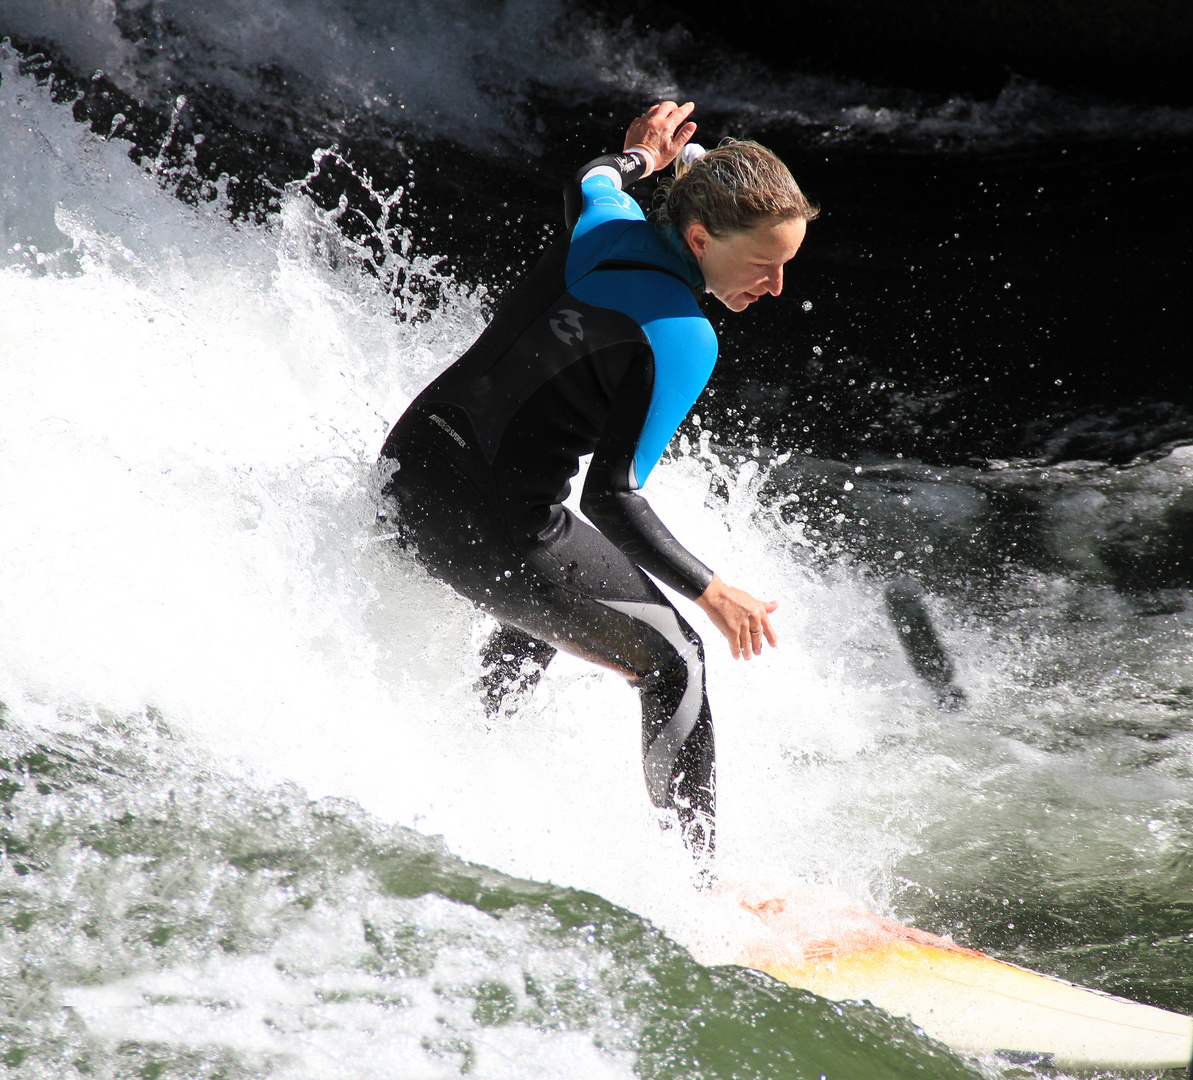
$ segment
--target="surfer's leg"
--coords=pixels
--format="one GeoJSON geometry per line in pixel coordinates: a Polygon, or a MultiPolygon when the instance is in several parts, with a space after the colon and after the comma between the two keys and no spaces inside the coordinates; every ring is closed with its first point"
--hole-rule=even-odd
{"type": "Polygon", "coordinates": [[[676,645],[682,639],[686,644],[677,647],[678,656],[667,666],[653,671],[636,681],[642,704],[642,755],[648,791],[655,807],[675,809],[686,844],[697,854],[713,852],[715,844],[715,749],[711,714],[706,693],[703,649],[699,638],[668,604],[649,613],[651,623],[667,623],[672,616],[675,624],[667,630],[676,645]]]}
{"type": "Polygon", "coordinates": [[[653,805],[675,813],[685,841],[697,856],[712,850],[714,838],[714,736],[705,687],[704,655],[700,640],[655,584],[605,536],[566,512],[551,540],[529,552],[519,552],[507,537],[505,526],[463,474],[431,452],[419,450],[403,454],[401,470],[393,475],[383,494],[427,569],[526,639],[577,655],[620,672],[640,693],[643,724],[643,762],[647,788],[653,805]]]}
{"type": "MultiPolygon", "coordinates": [[[[404,548],[421,537],[419,559],[435,575],[471,598],[478,588],[487,588],[514,556],[500,540],[505,530],[476,516],[469,507],[482,501],[460,473],[435,453],[407,444],[399,444],[404,450],[405,472],[399,459],[383,458],[379,465],[381,485],[377,518],[379,529],[394,538],[404,548]],[[469,588],[463,588],[457,580],[463,577],[469,579],[469,588]],[[486,533],[491,538],[489,543],[480,542],[486,533]]],[[[487,715],[497,716],[507,695],[532,689],[557,650],[513,625],[499,624],[482,647],[481,657],[484,673],[475,688],[483,694],[487,715]]]]}
{"type": "Polygon", "coordinates": [[[677,821],[685,842],[697,857],[712,853],[715,837],[714,735],[706,690],[702,641],[648,577],[601,533],[567,513],[562,526],[549,543],[523,557],[522,572],[503,580],[503,587],[490,591],[487,601],[497,618],[522,628],[536,639],[618,671],[638,690],[642,712],[642,748],[644,775],[649,796],[656,807],[674,813],[662,819],[665,825],[677,821]]]}
{"type": "Polygon", "coordinates": [[[496,717],[508,695],[521,695],[533,689],[545,668],[557,651],[554,647],[531,636],[516,626],[499,624],[486,641],[481,653],[482,664],[485,669],[477,688],[483,693],[486,712],[490,717],[496,717]]]}
{"type": "Polygon", "coordinates": [[[706,691],[704,654],[700,638],[648,577],[602,534],[568,513],[563,528],[549,544],[525,557],[525,574],[513,574],[502,589],[492,590],[487,601],[496,616],[561,649],[619,671],[638,690],[642,712],[642,752],[646,787],[654,806],[675,814],[662,819],[665,826],[676,820],[685,842],[697,857],[712,853],[715,839],[714,735],[706,691]]]}

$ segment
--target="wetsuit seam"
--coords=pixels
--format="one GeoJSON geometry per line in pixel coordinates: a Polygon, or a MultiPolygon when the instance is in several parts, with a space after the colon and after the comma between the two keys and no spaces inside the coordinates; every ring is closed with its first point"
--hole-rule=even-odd
{"type": "Polygon", "coordinates": [[[694,297],[699,299],[700,293],[684,276],[675,271],[662,266],[646,262],[627,259],[607,259],[599,262],[572,284],[576,284],[592,273],[600,271],[638,271],[662,273],[679,281],[692,292],[694,297]]]}

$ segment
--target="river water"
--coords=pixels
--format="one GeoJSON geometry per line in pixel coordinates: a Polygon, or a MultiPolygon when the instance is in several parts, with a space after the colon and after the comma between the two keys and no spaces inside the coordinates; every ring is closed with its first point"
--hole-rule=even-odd
{"type": "Polygon", "coordinates": [[[1167,1008],[1193,1012],[1193,501],[1186,323],[1188,112],[1074,100],[1013,80],[997,101],[938,100],[852,82],[781,75],[674,34],[642,35],[552,2],[485,5],[271,0],[248,17],[234,4],[3,2],[0,14],[0,244],[0,1065],[10,1077],[742,1078],[1045,1077],[1034,1066],[960,1057],[869,1005],[833,1005],[739,968],[699,966],[682,947],[726,917],[692,889],[687,858],[655,825],[640,777],[636,697],[619,679],[563,656],[515,708],[488,719],[474,687],[489,623],[373,532],[372,463],[384,434],[414,394],[473,340],[507,284],[558,225],[557,183],[654,97],[673,93],[702,102],[702,137],[749,132],[780,148],[824,209],[779,301],[735,321],[717,316],[723,351],[717,376],[646,491],[658,513],[703,559],[779,605],[780,650],[740,665],[712,642],[708,671],[718,738],[721,871],[728,879],[835,886],[875,910],[1022,964],[1167,1008]],[[883,602],[885,584],[915,575],[966,700],[951,710],[914,673],[883,602]]]}

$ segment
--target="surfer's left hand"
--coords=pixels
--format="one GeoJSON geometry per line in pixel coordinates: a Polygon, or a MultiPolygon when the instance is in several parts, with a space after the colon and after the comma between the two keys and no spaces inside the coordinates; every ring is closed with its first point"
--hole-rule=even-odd
{"type": "Polygon", "coordinates": [[[659,171],[669,165],[695,133],[697,125],[686,120],[695,107],[694,101],[679,105],[672,101],[664,101],[651,107],[644,115],[634,120],[627,132],[624,147],[626,151],[637,146],[653,157],[652,171],[659,171]]]}
{"type": "Polygon", "coordinates": [[[777,647],[777,636],[768,617],[779,606],[777,601],[760,601],[744,591],[728,585],[715,573],[711,582],[696,602],[727,639],[734,659],[749,659],[761,653],[763,637],[773,647],[777,647]]]}

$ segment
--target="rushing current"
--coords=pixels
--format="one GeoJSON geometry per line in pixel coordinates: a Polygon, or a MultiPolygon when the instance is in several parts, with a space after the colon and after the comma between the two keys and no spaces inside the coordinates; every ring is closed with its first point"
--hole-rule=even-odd
{"type": "MultiPolygon", "coordinates": [[[[1026,170],[1065,191],[1058,146],[1142,173],[1124,146],[1171,171],[1186,161],[1193,117],[1178,110],[1083,102],[1013,80],[997,102],[937,101],[841,80],[771,74],[744,56],[694,64],[683,35],[643,34],[547,0],[505,4],[273,0],[256,5],[2,0],[0,69],[0,1069],[15,1078],[650,1078],[859,1080],[1057,1075],[1028,1065],[958,1056],[875,1007],[829,1003],[739,967],[699,965],[685,946],[732,930],[733,915],[693,888],[688,856],[657,827],[641,780],[637,696],[617,677],[565,656],[501,716],[487,718],[476,689],[489,622],[375,531],[372,466],[385,433],[415,393],[476,337],[503,291],[556,225],[556,179],[615,139],[619,125],[661,94],[695,98],[726,132],[769,135],[827,163],[887,162],[896,183],[960,154],[967,181],[1007,191],[1026,170]]],[[[733,880],[832,886],[877,911],[1039,970],[1167,1008],[1193,1012],[1193,422],[1172,394],[1114,411],[1059,397],[1057,423],[1021,424],[1014,393],[992,388],[980,354],[925,382],[899,373],[921,359],[907,304],[949,306],[942,283],[901,298],[871,363],[852,298],[828,287],[833,190],[827,189],[783,306],[723,332],[721,371],[645,491],[676,536],[755,595],[778,599],[779,650],[736,664],[693,606],[683,609],[709,645],[709,688],[717,731],[720,874],[733,880]],[[883,596],[900,575],[917,578],[961,695],[947,697],[918,675],[883,596]]],[[[945,242],[986,220],[984,204],[941,231],[940,253],[1013,304],[1034,238],[992,269],[953,255],[945,242]]],[[[1050,368],[1024,398],[1038,404],[1068,377],[1050,368]]],[[[1022,304],[1001,330],[1022,343],[1031,306],[1022,304]]],[[[1040,195],[1037,220],[1065,211],[1040,195]]]]}

